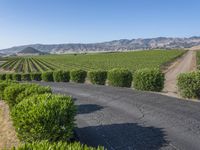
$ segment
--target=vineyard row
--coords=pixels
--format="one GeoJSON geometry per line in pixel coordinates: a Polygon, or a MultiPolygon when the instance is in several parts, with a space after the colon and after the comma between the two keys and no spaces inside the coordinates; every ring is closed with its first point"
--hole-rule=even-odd
{"type": "Polygon", "coordinates": [[[28,73],[31,72],[42,72],[47,71],[54,70],[58,67],[56,65],[50,64],[46,62],[36,58],[15,58],[11,60],[6,62],[5,63],[1,65],[1,69],[5,71],[18,72],[28,73]]]}

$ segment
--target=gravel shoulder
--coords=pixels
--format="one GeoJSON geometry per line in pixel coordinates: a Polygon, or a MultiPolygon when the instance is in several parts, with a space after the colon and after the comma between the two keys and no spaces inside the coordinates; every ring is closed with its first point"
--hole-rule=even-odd
{"type": "Polygon", "coordinates": [[[47,85],[51,86],[54,92],[74,96],[72,97],[76,98],[75,102],[78,108],[78,113],[76,117],[77,128],[76,129],[77,134],[81,142],[92,146],[103,145],[109,150],[144,149],[152,150],[161,149],[180,149],[185,150],[190,149],[195,150],[199,149],[200,145],[200,103],[197,102],[185,101],[175,98],[153,93],[136,91],[131,89],[123,88],[118,88],[106,86],[98,86],[85,84],[63,83],[53,83],[37,82],[43,85],[47,85]]]}

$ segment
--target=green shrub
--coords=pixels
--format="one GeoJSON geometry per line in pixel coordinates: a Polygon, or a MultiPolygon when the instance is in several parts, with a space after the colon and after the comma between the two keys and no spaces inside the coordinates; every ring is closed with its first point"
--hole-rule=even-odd
{"type": "Polygon", "coordinates": [[[27,88],[34,85],[30,84],[12,84],[8,86],[4,89],[4,96],[3,94],[4,100],[6,100],[11,108],[12,107],[16,104],[16,99],[19,94],[27,88]]]}
{"type": "Polygon", "coordinates": [[[12,79],[16,81],[21,81],[21,74],[15,73],[17,74],[13,74],[12,79]]]}
{"type": "Polygon", "coordinates": [[[6,80],[12,80],[13,78],[12,79],[13,75],[10,73],[8,74],[6,74],[6,80]]]}
{"type": "Polygon", "coordinates": [[[164,79],[165,81],[164,75],[160,70],[156,68],[155,69],[143,68],[145,69],[140,69],[135,72],[134,75],[134,88],[139,90],[150,91],[162,91],[162,90],[164,86],[164,79]]]}
{"type": "Polygon", "coordinates": [[[88,77],[91,83],[95,84],[104,85],[105,85],[107,77],[107,72],[106,71],[98,70],[96,71],[89,71],[88,73],[88,77]]]}
{"type": "Polygon", "coordinates": [[[42,73],[31,73],[31,80],[36,81],[41,81],[42,79],[42,73]]]}
{"type": "Polygon", "coordinates": [[[74,118],[76,113],[76,109],[73,100],[69,97],[57,95],[48,94],[44,94],[42,95],[35,95],[26,99],[25,99],[16,105],[11,111],[12,120],[17,132],[17,134],[20,140],[27,142],[46,140],[53,142],[54,141],[67,141],[71,138],[73,134],[74,125],[74,118]]]}
{"type": "Polygon", "coordinates": [[[87,72],[83,70],[79,69],[75,69],[70,72],[70,77],[71,81],[78,83],[84,83],[87,75],[87,72]]]}
{"type": "Polygon", "coordinates": [[[6,80],[6,74],[0,74],[0,80],[6,80]]]}
{"type": "Polygon", "coordinates": [[[132,83],[132,74],[129,70],[125,69],[113,69],[109,71],[108,74],[108,81],[109,85],[121,87],[131,87],[132,83]]]}
{"type": "Polygon", "coordinates": [[[5,88],[11,85],[12,85],[16,84],[16,82],[8,80],[6,81],[0,81],[0,100],[3,100],[4,98],[4,92],[5,88]]]}
{"type": "Polygon", "coordinates": [[[7,83],[6,82],[2,82],[1,84],[0,82],[0,100],[3,100],[3,92],[6,87],[7,87],[7,83]]]}
{"type": "Polygon", "coordinates": [[[3,100],[4,98],[4,89],[12,83],[4,81],[2,82],[0,82],[0,100],[3,100]]]}
{"type": "Polygon", "coordinates": [[[21,80],[24,81],[31,81],[31,77],[29,73],[25,73],[21,75],[21,80]]]}
{"type": "Polygon", "coordinates": [[[33,85],[28,87],[18,95],[16,99],[16,104],[18,104],[20,102],[25,98],[30,97],[28,96],[33,96],[35,94],[39,94],[52,93],[52,91],[50,87],[46,87],[35,84],[31,84],[33,85]]]}
{"type": "Polygon", "coordinates": [[[53,82],[54,81],[53,78],[53,72],[43,72],[42,75],[42,80],[46,82],[53,82]]]}
{"type": "Polygon", "coordinates": [[[12,150],[104,150],[104,148],[102,147],[95,148],[91,147],[86,146],[88,145],[84,145],[82,144],[77,142],[73,143],[61,142],[55,142],[57,143],[51,142],[51,143],[47,141],[42,141],[38,142],[28,143],[23,144],[16,148],[14,147],[13,146],[12,150]]]}
{"type": "Polygon", "coordinates": [[[60,71],[62,70],[53,72],[53,77],[55,82],[69,82],[70,78],[70,72],[68,71],[60,71]]]}
{"type": "Polygon", "coordinates": [[[177,81],[178,79],[177,85],[181,96],[187,98],[200,98],[200,71],[197,72],[183,73],[178,76],[177,81]]]}

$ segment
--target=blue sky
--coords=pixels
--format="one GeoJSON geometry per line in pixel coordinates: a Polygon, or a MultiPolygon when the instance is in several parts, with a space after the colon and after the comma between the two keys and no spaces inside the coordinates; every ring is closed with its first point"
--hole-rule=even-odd
{"type": "Polygon", "coordinates": [[[18,45],[41,43],[47,44],[62,43],[85,43],[98,42],[119,39],[146,38],[163,36],[172,37],[179,37],[200,36],[200,0],[0,0],[0,49],[18,45]]]}

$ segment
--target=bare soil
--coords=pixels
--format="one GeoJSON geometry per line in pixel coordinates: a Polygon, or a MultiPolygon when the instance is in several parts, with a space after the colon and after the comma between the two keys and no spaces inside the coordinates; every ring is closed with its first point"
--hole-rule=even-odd
{"type": "Polygon", "coordinates": [[[172,96],[179,97],[178,93],[178,89],[176,85],[177,83],[177,78],[180,73],[190,72],[195,70],[196,68],[196,51],[194,50],[189,50],[188,52],[181,57],[170,66],[169,67],[165,72],[165,83],[164,90],[163,90],[166,95],[172,96]]]}
{"type": "Polygon", "coordinates": [[[18,138],[17,138],[15,130],[13,126],[12,127],[12,122],[10,118],[9,112],[9,108],[6,103],[0,100],[0,149],[9,148],[11,148],[13,146],[17,146],[19,142],[18,138]]]}

